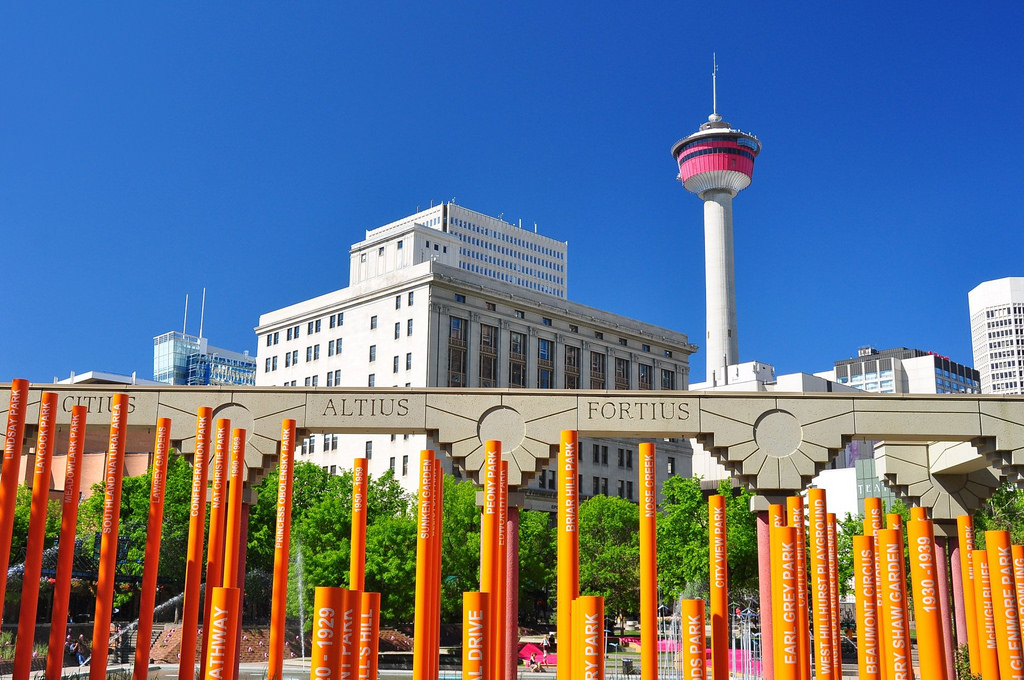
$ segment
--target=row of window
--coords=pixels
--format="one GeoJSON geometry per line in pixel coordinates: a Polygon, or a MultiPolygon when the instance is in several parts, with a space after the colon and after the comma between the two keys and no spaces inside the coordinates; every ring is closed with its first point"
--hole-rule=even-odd
{"type": "Polygon", "coordinates": [[[564,297],[563,291],[554,287],[495,270],[485,266],[475,264],[470,262],[460,261],[458,266],[462,269],[498,280],[524,287],[533,290],[558,297],[564,297]]]}
{"type": "MultiPolygon", "coordinates": [[[[344,312],[339,312],[328,317],[328,325],[331,329],[343,326],[344,320],[344,312]]],[[[307,323],[306,334],[311,335],[321,332],[323,319],[317,319],[307,323]]],[[[286,341],[297,340],[300,336],[301,324],[286,328],[286,341]]],[[[280,332],[276,331],[267,334],[264,339],[267,347],[279,344],[280,332]]],[[[414,292],[408,292],[406,298],[408,307],[414,304],[414,292]]],[[[395,297],[395,309],[401,309],[403,296],[399,295],[395,297]]],[[[377,316],[372,316],[371,321],[371,329],[377,328],[377,316]]],[[[412,321],[409,320],[410,335],[412,321]]]]}
{"type": "MultiPolygon", "coordinates": [[[[450,218],[451,226],[456,227],[484,235],[486,237],[504,241],[520,247],[536,251],[549,257],[557,259],[563,259],[564,255],[561,251],[543,246],[526,239],[517,238],[502,231],[490,229],[486,227],[482,227],[471,222],[457,218],[450,218]]],[[[458,229],[455,230],[457,234],[458,229]]]]}

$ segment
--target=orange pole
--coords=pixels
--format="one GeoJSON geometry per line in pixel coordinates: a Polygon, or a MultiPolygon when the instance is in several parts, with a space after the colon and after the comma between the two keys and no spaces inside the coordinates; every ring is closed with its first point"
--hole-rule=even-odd
{"type": "Polygon", "coordinates": [[[879,530],[878,551],[880,555],[883,574],[883,585],[885,592],[881,614],[887,621],[888,639],[883,641],[890,649],[886,657],[889,666],[889,677],[893,680],[912,680],[910,645],[908,626],[909,622],[906,613],[906,595],[903,544],[901,532],[894,529],[879,530]]]}
{"type": "Polygon", "coordinates": [[[820,680],[832,680],[833,674],[832,632],[830,610],[830,593],[828,559],[827,501],[825,491],[817,488],[808,489],[809,533],[808,539],[813,609],[815,660],[815,679],[820,680]]]}
{"type": "Polygon", "coordinates": [[[208,641],[207,624],[210,620],[213,588],[223,586],[224,566],[225,503],[227,488],[226,478],[227,476],[231,419],[217,419],[214,440],[214,455],[212,473],[212,484],[210,508],[209,535],[207,549],[206,594],[204,600],[203,632],[200,675],[205,679],[208,641]]]}
{"type": "Polygon", "coordinates": [[[803,498],[799,496],[789,496],[787,500],[787,524],[796,530],[797,550],[796,562],[797,566],[797,583],[796,587],[797,597],[798,631],[798,652],[800,667],[800,680],[810,680],[810,648],[807,591],[807,575],[805,522],[803,498]]]}
{"type": "Polygon", "coordinates": [[[783,645],[778,642],[781,638],[775,636],[780,624],[781,604],[779,597],[782,592],[777,589],[780,581],[781,557],[779,550],[775,547],[778,543],[777,529],[785,526],[785,514],[784,507],[780,504],[771,504],[768,512],[770,577],[769,582],[772,624],[772,640],[773,668],[778,667],[780,657],[783,652],[783,645]]]}
{"type": "Polygon", "coordinates": [[[362,591],[344,590],[342,602],[340,658],[340,679],[350,680],[358,675],[359,656],[359,630],[361,615],[361,609],[362,591]]]}
{"type": "MultiPolygon", "coordinates": [[[[888,529],[893,529],[899,531],[900,544],[905,546],[903,520],[901,515],[896,513],[890,513],[886,515],[886,521],[888,529]]],[[[903,603],[904,610],[903,617],[905,621],[910,621],[908,599],[905,592],[903,603]]],[[[906,572],[906,568],[904,564],[904,575],[906,572]]]]}
{"type": "Polygon", "coordinates": [[[774,680],[798,680],[800,672],[799,643],[800,632],[798,628],[799,620],[797,612],[797,568],[796,564],[798,547],[795,528],[780,526],[774,529],[775,537],[774,551],[778,556],[778,581],[773,588],[776,593],[775,601],[779,604],[779,613],[776,620],[779,626],[775,628],[776,647],[780,650],[774,668],[774,680]]]}
{"type": "MultiPolygon", "coordinates": [[[[658,599],[657,586],[657,499],[655,447],[653,443],[644,442],[639,444],[639,459],[640,525],[639,530],[640,566],[640,617],[641,641],[658,639],[657,614],[658,599]]],[[[657,645],[641,644],[641,676],[645,678],[653,678],[657,676],[657,645]]]]}
{"type": "Polygon", "coordinates": [[[971,673],[975,675],[981,674],[981,650],[979,644],[979,627],[974,568],[972,554],[974,543],[974,535],[973,518],[968,515],[957,516],[958,535],[960,550],[962,587],[968,641],[967,639],[971,673]]]}
{"type": "Polygon", "coordinates": [[[311,644],[311,657],[310,680],[337,680],[340,676],[341,659],[342,617],[341,613],[344,606],[345,590],[337,587],[318,587],[314,591],[314,611],[311,644]]]}
{"type": "Polygon", "coordinates": [[[194,680],[200,602],[200,593],[205,525],[207,483],[209,464],[210,429],[212,418],[212,408],[200,407],[197,413],[195,447],[193,462],[185,583],[182,614],[181,641],[178,676],[179,680],[194,680]]]}
{"type": "Polygon", "coordinates": [[[605,669],[604,600],[603,596],[584,596],[579,598],[578,613],[580,617],[579,629],[581,633],[579,677],[583,680],[602,680],[605,676],[605,669]]]}
{"type": "Polygon", "coordinates": [[[837,521],[834,513],[827,513],[828,562],[830,603],[830,616],[832,629],[833,675],[834,680],[841,680],[842,672],[841,649],[842,634],[839,617],[839,590],[837,540],[837,521]]]}
{"type": "Polygon", "coordinates": [[[578,595],[579,584],[578,553],[578,445],[577,432],[572,430],[561,431],[557,473],[558,477],[557,580],[557,676],[568,679],[571,675],[571,612],[572,602],[578,595]]]}
{"type": "Polygon", "coordinates": [[[368,592],[362,592],[359,648],[359,663],[358,676],[359,680],[377,680],[378,674],[379,621],[380,603],[380,593],[368,592]]]}
{"type": "Polygon", "coordinates": [[[1013,678],[1024,677],[1024,660],[1021,649],[1021,632],[1017,609],[1017,596],[1013,573],[1013,565],[1009,531],[985,531],[985,538],[988,561],[992,603],[1000,671],[1000,677],[1005,680],[1013,678]]]}
{"type": "Polygon", "coordinates": [[[281,680],[283,672],[283,655],[284,651],[289,561],[291,513],[294,475],[295,420],[286,418],[282,423],[278,475],[278,489],[274,554],[274,567],[267,677],[271,680],[281,680]]]}
{"type": "MultiPolygon", "coordinates": [[[[29,382],[23,379],[13,379],[11,385],[7,425],[5,431],[4,455],[0,471],[0,605],[5,601],[10,552],[12,539],[17,490],[25,426],[26,404],[28,398],[29,382]]],[[[2,606],[0,606],[0,624],[3,616],[2,606]]]]}
{"type": "Polygon", "coordinates": [[[226,520],[224,546],[224,568],[223,583],[226,588],[243,587],[238,582],[238,568],[240,556],[239,545],[241,509],[244,474],[243,470],[245,453],[246,430],[235,428],[232,433],[231,455],[229,469],[228,498],[226,510],[226,520]]]}
{"type": "Polygon", "coordinates": [[[571,635],[571,641],[568,652],[571,657],[570,665],[572,669],[572,675],[570,676],[572,680],[583,680],[583,667],[581,658],[582,648],[582,616],[580,615],[581,597],[576,597],[571,604],[571,622],[572,626],[571,635]]]}
{"type": "Polygon", "coordinates": [[[1012,554],[1018,613],[1018,620],[1024,623],[1024,546],[1018,545],[1012,545],[1012,554]]]}
{"type": "Polygon", "coordinates": [[[432,574],[434,561],[432,553],[431,528],[437,502],[433,480],[435,469],[433,464],[434,452],[430,450],[422,450],[420,457],[420,475],[418,512],[414,637],[413,678],[417,680],[428,680],[430,669],[428,650],[433,622],[430,601],[432,574]]]}
{"type": "Polygon", "coordinates": [[[875,560],[874,539],[869,536],[853,536],[854,578],[858,639],[858,654],[859,680],[881,680],[878,625],[878,615],[875,588],[875,560]]]}
{"type": "Polygon", "coordinates": [[[366,503],[368,487],[368,460],[364,458],[356,458],[353,463],[352,512],[350,550],[350,589],[362,591],[365,585],[365,564],[367,507],[366,503]]]}
{"type": "Polygon", "coordinates": [[[983,680],[1000,680],[997,640],[994,617],[994,613],[987,552],[983,550],[973,550],[971,555],[974,572],[975,598],[977,613],[981,673],[983,680]]]}
{"type": "Polygon", "coordinates": [[[205,670],[205,680],[234,680],[237,676],[237,666],[233,661],[238,647],[234,633],[240,621],[240,592],[238,588],[214,587],[210,598],[211,606],[211,616],[209,624],[209,642],[205,670]]]}
{"type": "Polygon", "coordinates": [[[29,523],[23,572],[19,620],[16,640],[13,676],[14,680],[27,680],[31,671],[32,649],[35,641],[36,623],[48,500],[58,394],[44,391],[40,398],[37,442],[34,457],[29,523]]]}
{"type": "Polygon", "coordinates": [[[938,588],[939,571],[935,556],[933,527],[931,521],[926,519],[915,519],[907,525],[916,633],[919,662],[922,677],[937,680],[948,680],[945,658],[945,643],[938,588]]]}
{"type": "Polygon", "coordinates": [[[431,530],[432,553],[434,560],[431,582],[431,611],[433,612],[431,620],[431,640],[428,648],[432,665],[432,677],[438,675],[439,668],[440,634],[442,548],[442,526],[444,502],[443,497],[443,467],[440,459],[435,457],[433,462],[434,470],[435,497],[436,501],[431,530]]]}
{"type": "Polygon", "coordinates": [[[165,490],[167,474],[171,418],[159,418],[157,422],[152,470],[151,489],[144,563],[144,570],[141,593],[136,640],[136,650],[133,676],[135,680],[145,680],[148,676],[152,632],[163,523],[165,490]]]}
{"type": "Polygon", "coordinates": [[[495,634],[493,643],[496,654],[492,662],[494,679],[503,680],[505,673],[507,624],[506,618],[507,608],[506,596],[507,548],[507,525],[508,505],[507,496],[508,462],[502,459],[499,468],[497,517],[497,558],[495,566],[495,579],[491,609],[495,634]]]}
{"type": "Polygon", "coordinates": [[[726,523],[725,497],[720,495],[714,495],[708,498],[709,517],[710,600],[712,676],[714,680],[728,680],[729,672],[728,645],[729,641],[729,628],[726,523]]]}
{"type": "Polygon", "coordinates": [[[891,529],[896,529],[902,532],[903,526],[902,516],[897,513],[889,513],[885,515],[886,523],[886,528],[891,529]]]}
{"type": "Polygon", "coordinates": [[[683,680],[705,680],[707,676],[706,653],[705,604],[703,600],[681,599],[682,653],[683,680]]]}
{"type": "Polygon", "coordinates": [[[462,677],[468,680],[482,680],[488,676],[488,670],[489,666],[487,653],[490,646],[487,642],[489,618],[488,606],[489,594],[484,592],[464,592],[463,597],[463,642],[462,677]]]}
{"type": "Polygon", "coordinates": [[[928,513],[926,508],[918,506],[910,508],[910,520],[928,520],[928,513]]]}
{"type": "MultiPolygon", "coordinates": [[[[884,527],[884,518],[881,499],[877,497],[870,497],[865,499],[864,535],[873,538],[876,614],[879,642],[888,638],[885,629],[885,622],[881,616],[882,600],[884,590],[882,586],[882,573],[880,567],[880,556],[877,549],[878,545],[877,532],[884,527]]],[[[879,675],[881,680],[888,678],[887,645],[879,643],[879,650],[881,665],[879,675]]]]}
{"type": "Polygon", "coordinates": [[[67,628],[68,608],[81,482],[80,472],[82,451],[85,435],[87,407],[77,405],[72,407],[68,451],[66,463],[62,504],[61,526],[57,562],[57,572],[54,587],[51,621],[46,670],[46,680],[60,680],[62,674],[64,642],[67,628]]]}
{"type": "Polygon", "coordinates": [[[106,676],[110,627],[113,605],[113,593],[118,546],[119,516],[124,465],[125,442],[127,435],[127,416],[129,408],[129,396],[121,393],[113,396],[111,404],[111,421],[104,475],[104,497],[101,528],[101,544],[100,549],[90,671],[90,680],[105,680],[106,676]]]}

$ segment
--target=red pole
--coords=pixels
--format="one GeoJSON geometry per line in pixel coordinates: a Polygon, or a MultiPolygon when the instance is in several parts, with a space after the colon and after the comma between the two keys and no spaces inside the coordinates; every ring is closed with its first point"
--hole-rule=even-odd
{"type": "Polygon", "coordinates": [[[55,420],[58,394],[44,391],[40,400],[37,443],[34,458],[30,513],[26,551],[23,572],[20,609],[13,674],[14,680],[27,680],[31,671],[32,649],[34,645],[43,548],[45,537],[45,529],[55,426],[55,420]]]}
{"type": "Polygon", "coordinates": [[[268,655],[268,680],[280,680],[283,673],[283,662],[289,558],[291,512],[293,485],[293,477],[295,430],[296,422],[292,419],[284,419],[282,423],[278,477],[278,493],[275,540],[274,567],[270,636],[268,655]]]}
{"type": "Polygon", "coordinates": [[[171,418],[159,418],[157,423],[152,470],[150,502],[147,525],[147,534],[144,561],[144,568],[136,640],[136,652],[133,676],[134,680],[145,680],[148,676],[150,651],[159,563],[169,446],[171,418]]]}
{"type": "Polygon", "coordinates": [[[11,382],[10,397],[3,458],[0,468],[0,624],[3,617],[2,604],[5,600],[10,551],[12,539],[17,490],[25,426],[26,404],[28,398],[29,382],[23,379],[16,379],[11,382]]]}
{"type": "Polygon", "coordinates": [[[109,648],[111,619],[118,544],[119,516],[124,465],[125,440],[127,435],[127,417],[129,406],[129,397],[125,394],[114,394],[111,404],[111,421],[104,477],[105,481],[100,550],[90,672],[90,680],[105,680],[109,648]]]}
{"type": "Polygon", "coordinates": [[[82,451],[84,442],[87,407],[77,405],[72,407],[68,452],[66,462],[59,545],[57,563],[57,572],[54,587],[52,612],[46,671],[46,680],[60,680],[62,674],[64,642],[67,628],[68,608],[73,562],[81,480],[80,472],[82,451]]]}
{"type": "Polygon", "coordinates": [[[187,548],[185,586],[183,599],[181,639],[178,676],[179,680],[194,680],[198,622],[201,601],[200,593],[206,510],[206,499],[209,462],[210,429],[212,418],[212,408],[200,407],[197,412],[195,447],[193,462],[188,541],[187,548]]]}

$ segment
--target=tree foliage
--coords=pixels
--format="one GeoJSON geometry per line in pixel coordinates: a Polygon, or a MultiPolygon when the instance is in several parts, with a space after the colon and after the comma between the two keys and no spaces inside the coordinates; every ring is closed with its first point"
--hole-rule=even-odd
{"type": "Polygon", "coordinates": [[[579,506],[580,594],[597,595],[605,597],[605,612],[620,615],[638,610],[639,594],[639,510],[637,505],[621,498],[598,495],[588,499],[579,506]]]}

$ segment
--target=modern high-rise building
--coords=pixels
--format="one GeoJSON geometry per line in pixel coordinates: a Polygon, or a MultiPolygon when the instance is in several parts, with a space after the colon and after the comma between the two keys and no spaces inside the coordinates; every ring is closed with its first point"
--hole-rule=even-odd
{"type": "Polygon", "coordinates": [[[1009,277],[983,282],[968,293],[974,363],[980,374],[982,394],[1024,394],[1024,277],[1009,277]]]}
{"type": "Polygon", "coordinates": [[[881,350],[870,347],[860,347],[857,357],[834,362],[834,378],[837,383],[868,392],[899,394],[925,394],[976,393],[980,391],[980,373],[972,367],[952,361],[949,357],[917,349],[910,349],[903,347],[881,350]]]}
{"type": "MultiPolygon", "coordinates": [[[[553,389],[616,389],[685,390],[689,381],[689,357],[696,349],[684,334],[566,300],[567,278],[566,244],[448,202],[368,232],[364,240],[351,246],[350,286],[261,315],[257,328],[258,358],[257,384],[321,387],[470,387],[553,389]]],[[[438,446],[421,435],[321,435],[306,438],[300,445],[300,457],[331,469],[349,468],[354,457],[367,456],[374,475],[391,468],[405,488],[415,490],[418,451],[438,446]]],[[[629,440],[582,439],[580,485],[583,496],[602,494],[639,499],[637,443],[629,440]]],[[[690,450],[686,441],[658,442],[663,474],[690,474],[690,450]]],[[[547,509],[555,503],[555,476],[552,469],[532,475],[529,506],[547,509]]]]}
{"type": "Polygon", "coordinates": [[[241,353],[211,346],[206,338],[173,331],[154,337],[154,380],[173,385],[255,385],[256,361],[247,351],[241,353]]]}
{"type": "Polygon", "coordinates": [[[698,131],[676,142],[672,147],[672,156],[676,159],[679,170],[678,178],[687,190],[696,194],[704,203],[706,294],[705,381],[713,386],[724,384],[728,367],[739,363],[732,222],[732,198],[751,183],[754,161],[761,149],[761,144],[755,136],[733,128],[717,112],[717,100],[715,95],[712,113],[698,131]]]}

